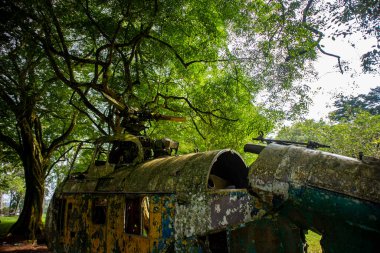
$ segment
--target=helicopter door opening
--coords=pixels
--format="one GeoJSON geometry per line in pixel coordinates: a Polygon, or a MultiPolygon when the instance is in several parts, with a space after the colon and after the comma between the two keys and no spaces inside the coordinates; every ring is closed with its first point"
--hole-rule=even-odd
{"type": "Polygon", "coordinates": [[[55,203],[56,204],[56,208],[54,209],[58,210],[57,228],[57,232],[61,235],[63,235],[64,230],[65,226],[65,221],[66,203],[66,199],[57,199],[55,203]]]}
{"type": "Polygon", "coordinates": [[[150,227],[150,214],[149,212],[150,208],[149,197],[146,196],[142,198],[126,199],[125,220],[125,233],[130,234],[139,235],[147,237],[149,235],[150,227]]]}
{"type": "Polygon", "coordinates": [[[107,199],[106,199],[96,198],[98,199],[94,199],[93,203],[92,214],[92,221],[94,224],[98,224],[101,225],[106,223],[107,213],[107,199]]]}

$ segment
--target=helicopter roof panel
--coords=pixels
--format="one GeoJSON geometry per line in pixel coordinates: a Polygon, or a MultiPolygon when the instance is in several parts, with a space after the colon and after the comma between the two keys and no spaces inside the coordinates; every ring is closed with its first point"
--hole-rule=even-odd
{"type": "MultiPolygon", "coordinates": [[[[248,169],[239,154],[232,150],[222,150],[188,154],[179,156],[172,156],[154,159],[135,166],[124,166],[117,169],[113,172],[104,177],[99,178],[94,192],[147,193],[159,193],[194,192],[207,190],[208,184],[208,179],[211,172],[217,174],[235,178],[231,181],[238,185],[245,184],[238,181],[239,178],[246,178],[248,173],[248,169]]],[[[75,182],[68,180],[65,186],[63,186],[63,191],[68,193],[81,192],[81,184],[85,184],[85,181],[75,180],[75,182]]]]}

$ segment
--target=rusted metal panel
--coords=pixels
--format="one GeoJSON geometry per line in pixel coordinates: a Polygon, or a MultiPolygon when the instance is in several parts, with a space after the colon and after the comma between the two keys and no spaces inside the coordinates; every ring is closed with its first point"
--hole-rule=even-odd
{"type": "Polygon", "coordinates": [[[376,238],[380,238],[380,168],[376,163],[367,164],[355,159],[319,151],[290,146],[271,144],[262,151],[259,157],[251,167],[249,177],[250,186],[264,204],[276,211],[277,214],[287,218],[300,228],[314,229],[322,234],[323,241],[322,246],[324,252],[374,252],[376,248],[376,238]],[[353,244],[347,244],[348,240],[353,244]]]}
{"type": "Polygon", "coordinates": [[[58,190],[58,192],[84,192],[82,193],[89,192],[94,192],[98,183],[98,179],[87,179],[81,180],[73,179],[69,179],[62,185],[61,186],[61,190],[58,190]]]}
{"type": "MultiPolygon", "coordinates": [[[[71,176],[61,185],[57,192],[72,193],[90,193],[101,192],[105,193],[110,192],[139,193],[143,192],[160,193],[177,193],[187,199],[187,193],[192,193],[200,191],[206,191],[208,188],[208,179],[213,166],[220,159],[227,157],[233,163],[239,164],[239,166],[235,166],[232,173],[245,175],[246,166],[240,156],[235,152],[231,150],[223,150],[219,151],[213,151],[173,157],[167,157],[151,160],[136,166],[126,166],[117,168],[113,173],[105,174],[102,171],[102,177],[97,178],[91,177],[100,173],[87,173],[71,176]]],[[[98,167],[93,164],[92,167],[98,167]]]]}
{"type": "MultiPolygon", "coordinates": [[[[78,252],[144,252],[173,250],[177,241],[184,241],[183,247],[189,250],[198,249],[197,236],[222,229],[234,225],[251,218],[251,214],[258,214],[251,210],[254,205],[247,202],[252,202],[252,198],[246,190],[216,190],[209,189],[208,181],[211,172],[225,177],[237,173],[241,177],[231,181],[239,184],[245,180],[247,173],[247,168],[239,155],[232,150],[223,150],[172,157],[160,158],[134,166],[126,166],[118,168],[115,172],[108,174],[104,177],[94,178],[105,173],[96,173],[97,169],[90,173],[69,177],[56,191],[53,202],[59,199],[65,200],[66,206],[63,214],[68,216],[65,220],[65,229],[70,232],[63,235],[52,235],[49,239],[54,247],[61,240],[65,248],[58,247],[56,252],[78,252]],[[149,206],[147,212],[149,216],[149,231],[141,234],[130,234],[131,229],[126,227],[126,209],[129,198],[149,196],[149,206]],[[218,213],[210,209],[218,210],[217,205],[228,208],[218,213]]],[[[48,231],[54,231],[58,226],[59,215],[53,204],[50,208],[46,226],[48,231]]],[[[230,182],[224,186],[229,186],[230,182]]]]}
{"type": "MultiPolygon", "coordinates": [[[[128,234],[125,229],[125,211],[126,203],[130,197],[122,194],[97,195],[83,194],[61,195],[66,201],[65,211],[61,214],[57,212],[50,210],[46,222],[46,231],[50,233],[48,236],[49,248],[56,252],[152,252],[156,249],[157,253],[169,248],[174,241],[174,207],[173,196],[165,196],[161,195],[147,196],[149,203],[146,210],[148,214],[146,221],[142,221],[141,227],[145,224],[149,227],[143,232],[136,234],[128,234]],[[56,231],[59,219],[58,215],[64,215],[64,229],[63,233],[52,233],[50,232],[56,231]],[[104,216],[95,213],[97,210],[104,211],[104,216]]],[[[57,201],[56,197],[53,201],[57,201]]]]}
{"type": "Polygon", "coordinates": [[[247,191],[243,190],[224,190],[211,193],[209,202],[211,213],[211,217],[210,230],[219,230],[224,229],[228,227],[232,227],[258,218],[264,215],[265,211],[262,209],[257,209],[255,205],[255,200],[247,191]]]}

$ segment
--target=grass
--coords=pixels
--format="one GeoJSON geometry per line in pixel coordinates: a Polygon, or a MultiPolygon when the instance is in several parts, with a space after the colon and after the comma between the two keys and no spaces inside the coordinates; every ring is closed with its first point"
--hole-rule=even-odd
{"type": "MultiPolygon", "coordinates": [[[[0,237],[6,236],[8,232],[8,231],[13,224],[17,221],[18,217],[19,216],[0,216],[0,222],[1,220],[0,227],[0,237]]],[[[43,214],[42,217],[42,222],[45,223],[46,215],[47,214],[43,214]]]]}
{"type": "Polygon", "coordinates": [[[0,224],[0,237],[2,236],[6,236],[7,233],[10,227],[17,221],[18,217],[19,216],[1,216],[0,219],[1,223],[0,224]]]}
{"type": "Polygon", "coordinates": [[[306,235],[306,239],[308,246],[308,253],[322,253],[322,250],[320,245],[321,235],[317,234],[312,231],[310,229],[306,235]]]}

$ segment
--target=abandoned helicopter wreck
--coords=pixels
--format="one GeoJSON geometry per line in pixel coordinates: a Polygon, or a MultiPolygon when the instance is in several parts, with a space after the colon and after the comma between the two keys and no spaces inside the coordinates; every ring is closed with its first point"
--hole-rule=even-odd
{"type": "Polygon", "coordinates": [[[303,231],[310,229],[322,234],[321,246],[324,252],[375,252],[377,243],[380,238],[380,167],[378,161],[368,162],[292,145],[281,145],[274,143],[264,146],[249,144],[245,150],[259,153],[258,159],[248,168],[238,153],[232,150],[222,150],[176,156],[169,156],[173,149],[178,149],[178,144],[167,139],[148,145],[146,139],[128,136],[101,138],[95,143],[97,147],[88,170],[84,173],[73,173],[58,187],[50,204],[46,221],[46,232],[49,248],[54,252],[290,252],[304,252],[305,246],[303,231]],[[103,148],[104,143],[111,144],[107,150],[103,148]],[[100,159],[105,150],[105,158],[100,159]]]}

